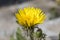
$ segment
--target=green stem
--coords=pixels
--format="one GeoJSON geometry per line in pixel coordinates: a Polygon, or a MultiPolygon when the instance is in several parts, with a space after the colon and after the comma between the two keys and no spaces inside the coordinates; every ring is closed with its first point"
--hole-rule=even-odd
{"type": "Polygon", "coordinates": [[[33,31],[35,30],[29,29],[27,31],[27,38],[29,35],[30,39],[30,40],[34,40],[33,35],[33,31]]]}
{"type": "Polygon", "coordinates": [[[33,40],[34,40],[33,37],[33,30],[31,30],[30,39],[33,40]]]}

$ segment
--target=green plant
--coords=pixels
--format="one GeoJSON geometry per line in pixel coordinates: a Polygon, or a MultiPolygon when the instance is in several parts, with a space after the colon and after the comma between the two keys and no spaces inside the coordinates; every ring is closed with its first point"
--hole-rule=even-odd
{"type": "Polygon", "coordinates": [[[23,38],[21,31],[19,27],[18,26],[16,33],[16,39],[14,39],[14,35],[12,35],[10,36],[10,40],[26,40],[24,36],[23,38]]]}

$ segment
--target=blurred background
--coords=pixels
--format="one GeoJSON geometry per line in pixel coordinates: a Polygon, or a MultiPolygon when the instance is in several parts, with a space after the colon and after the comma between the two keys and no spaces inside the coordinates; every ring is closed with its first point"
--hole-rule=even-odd
{"type": "Polygon", "coordinates": [[[20,26],[16,23],[16,19],[15,16],[14,16],[17,11],[18,8],[30,7],[28,6],[32,7],[36,7],[39,8],[43,10],[44,13],[45,11],[46,17],[47,15],[45,22],[42,24],[38,25],[38,27],[40,27],[47,36],[46,40],[58,40],[59,39],[60,25],[60,0],[0,0],[0,40],[9,40],[10,39],[10,35],[16,32],[17,27],[18,27],[20,26]]]}

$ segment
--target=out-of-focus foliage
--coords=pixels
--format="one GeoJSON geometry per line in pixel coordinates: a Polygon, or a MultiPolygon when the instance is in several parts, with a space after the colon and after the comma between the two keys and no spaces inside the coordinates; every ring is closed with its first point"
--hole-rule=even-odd
{"type": "Polygon", "coordinates": [[[60,0],[56,0],[56,2],[59,6],[60,4],[60,0]]]}
{"type": "Polygon", "coordinates": [[[11,35],[10,40],[26,40],[24,36],[23,38],[21,31],[19,27],[16,32],[16,39],[14,39],[14,35],[11,35]]]}
{"type": "Polygon", "coordinates": [[[60,17],[60,15],[57,11],[55,7],[54,7],[49,10],[51,14],[51,15],[50,19],[54,19],[60,17]]]}
{"type": "Polygon", "coordinates": [[[18,28],[16,34],[16,36],[17,40],[26,40],[25,37],[22,36],[20,28],[18,28]]]}

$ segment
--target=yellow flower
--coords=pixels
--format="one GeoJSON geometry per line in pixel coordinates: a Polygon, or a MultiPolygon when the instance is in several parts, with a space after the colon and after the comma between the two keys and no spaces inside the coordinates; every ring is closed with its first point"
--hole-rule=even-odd
{"type": "Polygon", "coordinates": [[[27,27],[31,27],[36,24],[40,24],[44,22],[44,20],[46,17],[42,10],[38,8],[30,7],[26,7],[28,8],[20,9],[19,8],[18,13],[16,13],[16,17],[19,24],[24,26],[27,27]]]}

